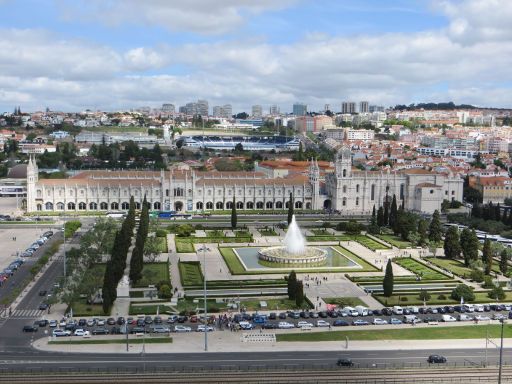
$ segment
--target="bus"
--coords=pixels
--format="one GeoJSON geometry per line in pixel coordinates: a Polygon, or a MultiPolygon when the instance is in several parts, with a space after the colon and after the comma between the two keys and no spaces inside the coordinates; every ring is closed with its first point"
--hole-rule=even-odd
{"type": "Polygon", "coordinates": [[[181,219],[192,219],[192,215],[191,214],[187,214],[179,213],[176,211],[153,211],[149,214],[151,218],[166,219],[174,219],[172,220],[181,219]]]}

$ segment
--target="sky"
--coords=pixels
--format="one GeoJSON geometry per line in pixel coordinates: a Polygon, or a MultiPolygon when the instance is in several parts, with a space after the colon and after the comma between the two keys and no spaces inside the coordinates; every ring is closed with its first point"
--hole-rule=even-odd
{"type": "Polygon", "coordinates": [[[250,111],[252,105],[259,104],[267,111],[272,104],[278,104],[283,112],[290,112],[294,102],[307,103],[309,111],[322,110],[327,103],[333,111],[340,111],[341,102],[367,100],[372,104],[389,106],[422,102],[446,102],[465,103],[481,106],[512,108],[512,0],[152,0],[0,0],[0,111],[12,112],[17,105],[24,111],[44,110],[81,111],[86,109],[112,111],[148,106],[156,108],[167,102],[177,106],[199,99],[207,99],[210,106],[232,103],[234,112],[250,111]]]}

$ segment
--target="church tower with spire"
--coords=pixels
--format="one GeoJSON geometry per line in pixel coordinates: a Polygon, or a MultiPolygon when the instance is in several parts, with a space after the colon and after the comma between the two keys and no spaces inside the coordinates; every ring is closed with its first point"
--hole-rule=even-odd
{"type": "Polygon", "coordinates": [[[38,181],[38,167],[36,161],[35,155],[30,153],[27,168],[27,212],[32,212],[36,211],[36,184],[38,181]]]}
{"type": "Polygon", "coordinates": [[[317,160],[315,159],[311,159],[308,172],[309,182],[312,188],[312,209],[317,210],[321,208],[319,205],[320,203],[320,187],[319,182],[320,176],[320,172],[317,160]]]}

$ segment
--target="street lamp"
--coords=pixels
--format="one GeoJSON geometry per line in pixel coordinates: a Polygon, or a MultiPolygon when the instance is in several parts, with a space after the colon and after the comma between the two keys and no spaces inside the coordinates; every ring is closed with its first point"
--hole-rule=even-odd
{"type": "Polygon", "coordinates": [[[208,352],[207,331],[207,300],[206,279],[206,252],[211,250],[204,245],[202,247],[198,248],[197,252],[203,252],[203,267],[204,273],[203,271],[204,293],[204,332],[205,336],[204,345],[204,350],[208,352]]]}
{"type": "Polygon", "coordinates": [[[501,326],[501,341],[500,345],[499,364],[499,369],[498,384],[501,384],[502,372],[502,362],[503,348],[503,344],[504,324],[504,318],[502,318],[501,320],[500,318],[501,326]]]}

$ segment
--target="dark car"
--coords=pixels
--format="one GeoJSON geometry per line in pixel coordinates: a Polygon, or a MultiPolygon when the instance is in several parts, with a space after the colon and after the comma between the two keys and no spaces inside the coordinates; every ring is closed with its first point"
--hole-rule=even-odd
{"type": "Polygon", "coordinates": [[[275,320],[277,317],[276,313],[272,312],[269,314],[269,319],[271,320],[275,320]]]}
{"type": "Polygon", "coordinates": [[[117,324],[120,325],[126,324],[125,323],[125,318],[123,317],[118,317],[117,320],[117,324]]]}
{"type": "Polygon", "coordinates": [[[134,328],[130,329],[130,333],[132,334],[141,333],[145,333],[145,328],[141,327],[132,327],[134,328]]]}
{"type": "Polygon", "coordinates": [[[45,319],[43,319],[38,321],[37,320],[37,324],[40,326],[38,327],[46,327],[49,323],[49,321],[45,319]]]}
{"type": "Polygon", "coordinates": [[[391,316],[393,313],[391,309],[389,308],[383,308],[382,311],[382,315],[389,316],[391,316]]]}
{"type": "Polygon", "coordinates": [[[66,324],[66,325],[64,329],[70,331],[75,331],[77,327],[75,323],[70,323],[66,324]]]}
{"type": "Polygon", "coordinates": [[[155,316],[153,321],[154,321],[155,324],[162,324],[162,320],[161,316],[155,316]]]}
{"type": "Polygon", "coordinates": [[[144,327],[146,323],[145,323],[144,319],[137,319],[136,324],[139,327],[144,327]]]}
{"type": "Polygon", "coordinates": [[[261,326],[262,329],[276,329],[277,327],[277,325],[273,323],[266,323],[261,326]]]}
{"type": "Polygon", "coordinates": [[[115,319],[113,318],[108,318],[106,322],[109,325],[115,325],[116,323],[115,319]]]}
{"type": "Polygon", "coordinates": [[[285,312],[281,312],[283,313],[280,313],[278,317],[280,318],[278,319],[286,319],[287,315],[285,312]]]}
{"type": "Polygon", "coordinates": [[[39,292],[39,296],[45,296],[47,295],[47,291],[45,290],[40,290],[39,292]]]}
{"type": "Polygon", "coordinates": [[[111,328],[110,333],[113,334],[121,334],[122,332],[121,333],[121,328],[116,326],[115,326],[111,328]]]}
{"type": "Polygon", "coordinates": [[[426,308],[422,307],[420,307],[418,311],[420,314],[425,314],[426,312],[426,308]]]}
{"type": "Polygon", "coordinates": [[[430,363],[446,363],[447,361],[447,360],[444,356],[438,355],[430,355],[427,360],[429,364],[430,363]]]}
{"type": "Polygon", "coordinates": [[[374,310],[373,311],[373,315],[375,316],[379,316],[383,315],[382,311],[378,309],[374,310]]]}
{"type": "Polygon", "coordinates": [[[303,318],[309,318],[309,313],[304,311],[303,311],[301,312],[300,313],[300,317],[303,318]]]}
{"type": "Polygon", "coordinates": [[[144,320],[144,323],[149,325],[150,324],[154,323],[153,322],[153,320],[151,316],[146,316],[144,320]]]}
{"type": "Polygon", "coordinates": [[[177,321],[179,323],[184,323],[188,320],[187,316],[178,316],[177,321]]]}
{"type": "Polygon", "coordinates": [[[39,310],[47,310],[48,308],[48,304],[44,302],[39,305],[39,310]]]}
{"type": "Polygon", "coordinates": [[[454,313],[455,311],[453,306],[448,306],[446,307],[445,308],[446,312],[449,313],[454,313]]]}
{"type": "Polygon", "coordinates": [[[87,325],[87,320],[82,318],[83,319],[79,319],[78,324],[79,327],[83,327],[87,325]]]}
{"type": "Polygon", "coordinates": [[[441,314],[445,314],[447,312],[445,308],[443,307],[439,307],[438,309],[438,313],[441,314]]]}
{"type": "Polygon", "coordinates": [[[348,326],[350,325],[347,321],[341,320],[335,320],[332,325],[335,326],[348,326]]]}
{"type": "Polygon", "coordinates": [[[338,317],[338,313],[335,311],[328,311],[327,313],[329,317],[333,318],[337,318],[338,317]]]}
{"type": "Polygon", "coordinates": [[[322,311],[320,312],[319,313],[319,317],[322,318],[327,318],[328,316],[326,312],[322,311]]]}
{"type": "Polygon", "coordinates": [[[107,335],[109,334],[109,330],[106,328],[97,328],[92,331],[93,336],[94,335],[107,335]]]}
{"type": "Polygon", "coordinates": [[[38,327],[34,325],[25,325],[23,328],[23,332],[36,332],[38,331],[38,327]]]}
{"type": "Polygon", "coordinates": [[[337,360],[337,366],[345,366],[352,367],[354,364],[352,360],[348,358],[341,358],[337,360]]]}

